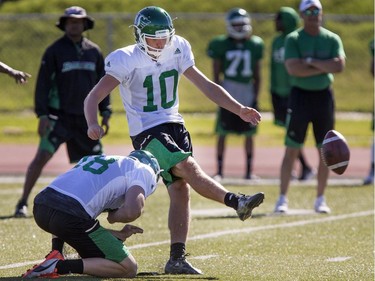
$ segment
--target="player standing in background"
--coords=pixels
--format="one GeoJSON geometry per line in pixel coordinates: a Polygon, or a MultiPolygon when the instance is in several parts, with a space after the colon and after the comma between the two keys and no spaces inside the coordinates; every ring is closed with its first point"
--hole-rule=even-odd
{"type": "MultiPolygon", "coordinates": [[[[252,107],[257,109],[259,92],[261,80],[261,60],[263,56],[264,46],[263,40],[259,37],[252,34],[252,29],[250,16],[247,11],[241,8],[233,8],[227,13],[226,20],[227,35],[221,35],[212,39],[208,46],[207,53],[213,60],[213,70],[214,82],[225,88],[232,97],[240,103],[246,106],[252,107]]],[[[218,107],[216,126],[215,131],[218,136],[217,143],[217,173],[214,178],[220,180],[223,176],[223,168],[226,136],[230,134],[236,134],[245,136],[246,169],[244,179],[250,179],[255,178],[252,172],[252,167],[254,155],[254,142],[253,137],[256,133],[256,127],[243,120],[236,114],[222,107],[218,107]]]]}
{"type": "MultiPolygon", "coordinates": [[[[285,67],[284,60],[285,47],[284,46],[286,36],[297,28],[299,23],[299,15],[293,8],[287,7],[281,7],[275,18],[275,30],[280,33],[276,36],[275,36],[272,42],[271,53],[270,76],[270,88],[274,117],[274,124],[278,126],[285,127],[286,125],[286,121],[289,97],[291,88],[290,81],[290,77],[285,67]]],[[[298,178],[300,180],[309,180],[314,174],[311,168],[306,161],[301,147],[298,159],[301,165],[301,172],[298,178]]]]}
{"type": "Polygon", "coordinates": [[[293,165],[304,143],[309,123],[312,123],[315,140],[319,157],[319,163],[317,175],[317,193],[314,208],[317,213],[330,213],[330,209],[325,202],[324,193],[328,181],[329,171],[321,158],[320,149],[325,135],[329,130],[334,129],[335,109],[333,92],[331,84],[333,83],[333,73],[338,73],[343,71],[345,64],[345,54],[342,42],[339,36],[321,26],[323,13],[322,6],[319,0],[302,0],[299,7],[300,15],[304,22],[304,26],[288,35],[285,42],[285,65],[288,72],[291,76],[291,85],[290,104],[288,110],[287,130],[285,140],[286,148],[281,168],[280,185],[280,195],[275,207],[275,212],[287,212],[288,208],[287,196],[293,165]]]}
{"type": "MultiPolygon", "coordinates": [[[[374,107],[373,107],[371,128],[373,132],[372,140],[371,151],[370,169],[367,177],[364,179],[363,184],[366,185],[374,184],[374,154],[375,152],[374,145],[375,147],[374,130],[375,122],[374,107]]],[[[373,77],[374,77],[374,63],[375,65],[374,57],[374,39],[372,39],[369,44],[369,49],[371,54],[370,71],[373,77]]]]}
{"type": "Polygon", "coordinates": [[[128,157],[108,155],[88,156],[81,159],[74,168],[56,178],[49,186],[44,189],[35,197],[33,211],[35,220],[40,228],[53,235],[52,244],[52,250],[43,262],[29,270],[21,277],[26,278],[56,278],[62,275],[73,273],[115,278],[130,278],[135,277],[137,270],[137,262],[123,243],[131,234],[142,233],[143,229],[130,225],[126,225],[120,230],[104,229],[97,218],[101,213],[108,211],[107,221],[111,224],[117,222],[126,223],[134,221],[142,214],[146,198],[156,190],[160,169],[158,162],[149,152],[138,150],[130,153],[128,157]],[[62,254],[63,245],[65,242],[74,248],[81,258],[66,260],[62,254]]]}
{"type": "Polygon", "coordinates": [[[0,62],[0,73],[4,73],[7,74],[15,79],[17,84],[22,84],[27,83],[27,78],[30,78],[31,76],[31,75],[27,73],[22,71],[16,70],[12,68],[6,64],[2,62],[0,62]]]}
{"type": "Polygon", "coordinates": [[[170,197],[170,203],[168,223],[171,242],[170,257],[165,267],[165,274],[202,274],[201,270],[193,267],[186,259],[186,244],[190,221],[190,186],[198,193],[205,197],[224,204],[236,210],[240,219],[244,220],[250,217],[253,209],[261,204],[264,198],[264,193],[258,193],[252,196],[238,195],[230,192],[204,172],[192,156],[192,145],[189,132],[185,129],[183,117],[178,112],[179,103],[178,86],[179,80],[182,74],[210,99],[219,105],[239,115],[245,121],[256,125],[260,122],[261,116],[257,110],[242,105],[232,98],[227,91],[210,80],[196,68],[193,54],[189,42],[181,36],[175,35],[175,31],[171,17],[164,9],[154,6],[144,8],[136,14],[134,25],[135,44],[113,51],[106,59],[106,74],[89,94],[85,101],[85,114],[88,125],[88,136],[94,140],[99,139],[103,132],[103,128],[98,124],[97,115],[97,104],[118,86],[126,113],[130,134],[134,148],[148,150],[156,157],[163,171],[162,176],[170,197]]]}
{"type": "MultiPolygon", "coordinates": [[[[63,36],[48,47],[43,56],[38,76],[35,93],[35,112],[39,120],[38,132],[40,137],[40,143],[35,156],[28,168],[23,188],[23,194],[16,206],[15,217],[25,217],[27,213],[27,202],[32,189],[40,175],[43,168],[52,157],[62,143],[66,143],[70,161],[72,163],[76,162],[84,156],[98,154],[102,154],[102,145],[100,141],[87,138],[87,124],[84,116],[83,103],[86,96],[104,74],[104,58],[98,46],[83,36],[83,32],[94,27],[94,20],[86,14],[85,10],[80,7],[75,6],[67,8],[56,24],[58,28],[65,32],[63,36]]],[[[107,134],[111,112],[109,95],[99,105],[100,113],[102,117],[102,124],[106,129],[103,134],[107,134]]]]}

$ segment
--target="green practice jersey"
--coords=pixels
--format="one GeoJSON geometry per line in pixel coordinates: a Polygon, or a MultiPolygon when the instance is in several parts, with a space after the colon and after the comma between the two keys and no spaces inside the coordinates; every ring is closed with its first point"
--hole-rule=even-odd
{"type": "Polygon", "coordinates": [[[239,41],[234,40],[225,35],[220,35],[222,36],[215,37],[209,44],[207,51],[208,56],[214,59],[221,60],[223,67],[222,71],[224,74],[224,79],[230,80],[242,83],[250,83],[253,78],[253,72],[257,61],[262,59],[264,50],[264,42],[260,37],[253,35],[247,40],[239,41]]]}

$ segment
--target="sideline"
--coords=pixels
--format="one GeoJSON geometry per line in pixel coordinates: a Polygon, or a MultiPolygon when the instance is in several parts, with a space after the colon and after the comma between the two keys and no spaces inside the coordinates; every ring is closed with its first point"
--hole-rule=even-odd
{"type": "MultiPolygon", "coordinates": [[[[278,229],[288,228],[302,226],[312,224],[322,223],[347,219],[367,216],[374,215],[374,210],[369,210],[360,212],[340,215],[309,220],[305,220],[293,222],[278,224],[262,226],[254,227],[250,227],[242,229],[232,229],[223,231],[219,231],[210,233],[193,236],[188,238],[188,241],[193,241],[206,239],[211,238],[215,238],[226,235],[232,235],[236,234],[258,232],[258,231],[278,229]]],[[[128,247],[129,250],[135,249],[139,249],[149,247],[158,246],[170,243],[170,240],[165,240],[156,242],[140,244],[128,247]]],[[[0,270],[7,269],[15,268],[24,266],[38,264],[44,260],[35,260],[21,263],[15,263],[7,265],[0,266],[0,270]]]]}

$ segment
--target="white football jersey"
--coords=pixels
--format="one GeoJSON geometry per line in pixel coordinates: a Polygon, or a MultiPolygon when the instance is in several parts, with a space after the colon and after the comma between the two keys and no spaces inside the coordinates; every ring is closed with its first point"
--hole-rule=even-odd
{"type": "Polygon", "coordinates": [[[136,44],[116,50],[107,56],[105,63],[105,68],[106,74],[110,75],[117,79],[120,83],[120,92],[122,100],[126,113],[129,129],[130,136],[134,136],[145,130],[166,122],[184,123],[183,119],[178,110],[179,108],[178,85],[180,78],[184,71],[195,64],[193,54],[189,42],[185,39],[176,35],[172,37],[171,45],[164,50],[158,61],[153,61],[149,56],[142,52],[136,44]]]}
{"type": "Polygon", "coordinates": [[[61,193],[71,197],[77,200],[91,217],[95,218],[106,209],[115,209],[120,207],[124,204],[125,195],[129,188],[133,186],[140,186],[144,191],[146,197],[152,194],[157,187],[156,176],[151,167],[133,158],[118,156],[95,155],[85,157],[80,160],[77,165],[67,172],[58,177],[48,186],[61,193]]]}

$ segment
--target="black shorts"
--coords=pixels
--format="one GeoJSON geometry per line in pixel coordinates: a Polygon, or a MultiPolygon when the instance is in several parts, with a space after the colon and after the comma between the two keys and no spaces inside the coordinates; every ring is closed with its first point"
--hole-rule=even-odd
{"type": "Polygon", "coordinates": [[[183,124],[177,123],[165,123],[147,130],[135,136],[131,137],[134,149],[143,149],[152,153],[158,161],[161,169],[163,170],[161,174],[164,183],[168,186],[179,178],[173,175],[170,170],[178,163],[192,155],[192,145],[190,135],[183,124]]]}
{"type": "Polygon", "coordinates": [[[87,129],[88,129],[85,117],[84,116],[66,115],[57,117],[51,116],[49,118],[53,128],[44,136],[40,139],[39,149],[45,150],[53,154],[55,153],[61,144],[66,143],[69,158],[71,163],[78,162],[83,157],[89,155],[98,155],[102,154],[102,145],[100,141],[90,139],[87,135],[87,129]]]}
{"type": "Polygon", "coordinates": [[[287,114],[287,111],[289,103],[289,96],[281,96],[275,93],[271,93],[274,117],[274,124],[280,126],[285,127],[287,114]]]}
{"type": "MultiPolygon", "coordinates": [[[[129,252],[125,245],[108,230],[100,226],[99,221],[91,218],[88,215],[82,216],[73,215],[55,208],[56,207],[61,208],[57,203],[54,207],[48,206],[49,203],[45,204],[42,202],[49,202],[57,199],[56,191],[51,189],[47,189],[35,197],[33,210],[34,218],[38,226],[45,231],[58,237],[75,249],[81,258],[103,258],[117,262],[121,262],[129,256],[129,252]]],[[[76,201],[74,204],[74,199],[70,198],[64,202],[66,195],[60,194],[61,203],[66,204],[70,204],[69,212],[74,212],[81,213],[84,208],[76,201]]]]}
{"type": "Polygon", "coordinates": [[[218,111],[217,116],[215,131],[218,135],[223,136],[230,134],[244,135],[249,136],[256,134],[256,126],[253,126],[249,123],[243,120],[237,115],[223,108],[219,107],[218,111]]]}
{"type": "Polygon", "coordinates": [[[285,142],[286,146],[298,148],[302,147],[304,143],[309,123],[312,122],[313,131],[317,148],[320,147],[323,141],[325,135],[329,130],[334,129],[334,122],[335,124],[334,114],[335,108],[333,92],[331,88],[324,89],[319,91],[309,91],[294,87],[291,89],[290,102],[290,106],[288,110],[287,123],[287,132],[285,142]]]}

